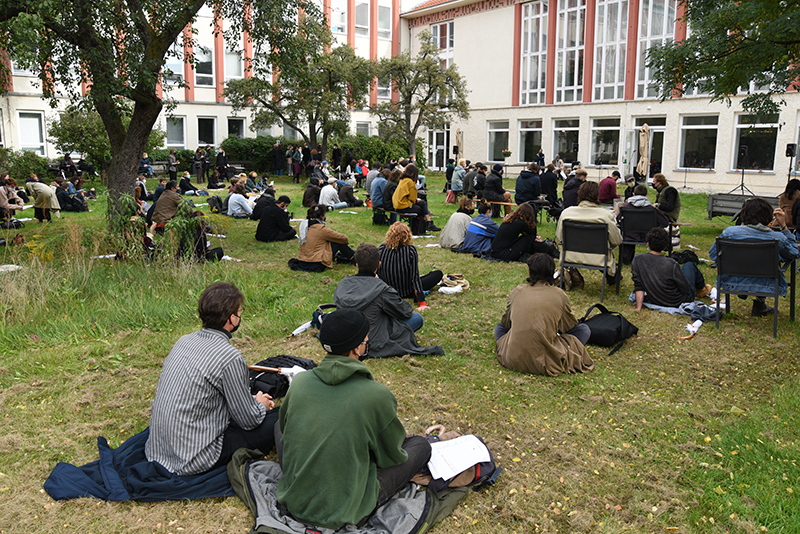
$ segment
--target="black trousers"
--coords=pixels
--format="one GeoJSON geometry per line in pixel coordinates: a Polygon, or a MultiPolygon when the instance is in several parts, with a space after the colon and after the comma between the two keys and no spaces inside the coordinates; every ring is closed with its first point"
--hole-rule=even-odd
{"type": "Polygon", "coordinates": [[[408,454],[408,459],[405,463],[391,467],[377,469],[377,476],[380,488],[376,507],[383,505],[396,493],[406,485],[430,460],[431,452],[431,444],[422,436],[409,436],[404,439],[402,447],[408,454]]]}
{"type": "Polygon", "coordinates": [[[496,250],[492,250],[492,256],[498,259],[506,261],[527,261],[527,257],[536,253],[544,253],[554,257],[554,248],[546,243],[536,241],[536,235],[533,233],[520,237],[509,249],[496,250]]]}
{"type": "MultiPolygon", "coordinates": [[[[420,277],[422,287],[424,291],[430,291],[442,280],[443,276],[443,272],[439,270],[435,270],[425,275],[420,277]]],[[[414,297],[416,302],[426,301],[424,292],[423,294],[415,294],[414,297]]]]}
{"type": "Polygon", "coordinates": [[[260,425],[253,429],[249,430],[243,430],[231,422],[223,435],[223,441],[221,455],[214,467],[218,467],[229,463],[235,451],[240,448],[255,449],[260,450],[263,454],[268,454],[275,445],[275,436],[274,429],[278,420],[280,407],[276,407],[268,411],[264,419],[260,425]]]}

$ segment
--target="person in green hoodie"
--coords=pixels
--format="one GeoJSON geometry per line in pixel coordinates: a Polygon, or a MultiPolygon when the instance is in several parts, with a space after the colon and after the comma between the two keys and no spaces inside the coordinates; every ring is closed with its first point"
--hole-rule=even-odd
{"type": "Polygon", "coordinates": [[[317,527],[337,529],[347,524],[357,524],[386,502],[412,478],[430,459],[431,445],[421,436],[406,436],[405,430],[397,415],[397,400],[387,387],[374,381],[372,374],[360,360],[367,356],[369,345],[369,322],[361,311],[344,309],[328,314],[320,327],[319,339],[327,354],[318,367],[295,377],[281,406],[276,434],[279,459],[284,473],[277,486],[277,500],[298,520],[317,527]]]}

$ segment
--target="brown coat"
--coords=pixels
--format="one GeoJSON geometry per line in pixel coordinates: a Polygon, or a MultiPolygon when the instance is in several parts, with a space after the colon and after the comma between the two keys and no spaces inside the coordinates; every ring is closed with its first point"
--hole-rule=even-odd
{"type": "Polygon", "coordinates": [[[155,206],[152,218],[153,222],[159,225],[165,224],[168,221],[174,217],[177,212],[178,207],[182,200],[181,195],[177,192],[167,188],[160,196],[155,206]]]}
{"type": "Polygon", "coordinates": [[[791,217],[792,213],[792,209],[795,202],[800,197],[800,193],[796,191],[793,196],[789,198],[783,192],[779,197],[779,208],[783,210],[783,211],[786,216],[786,223],[789,228],[794,228],[794,222],[791,217]]]}
{"type": "Polygon", "coordinates": [[[586,349],[576,337],[564,333],[576,326],[578,322],[571,310],[569,299],[565,292],[554,286],[539,282],[535,285],[523,284],[516,287],[510,294],[506,311],[501,322],[510,331],[496,342],[496,349],[499,363],[507,368],[527,373],[552,376],[560,374],[591,371],[594,366],[593,362],[586,349]]]}
{"type": "Polygon", "coordinates": [[[298,260],[306,262],[320,262],[326,267],[333,268],[333,256],[330,242],[334,242],[347,245],[349,241],[347,236],[332,230],[323,224],[309,225],[306,243],[300,245],[298,253],[298,260]]]}

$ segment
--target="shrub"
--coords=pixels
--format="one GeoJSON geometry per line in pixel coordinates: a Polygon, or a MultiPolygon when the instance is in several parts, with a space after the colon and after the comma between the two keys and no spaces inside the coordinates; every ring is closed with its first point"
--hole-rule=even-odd
{"type": "Polygon", "coordinates": [[[275,142],[280,139],[269,136],[259,136],[255,138],[242,138],[230,137],[225,140],[221,146],[226,151],[229,161],[247,161],[251,162],[245,168],[246,172],[254,170],[260,173],[266,172],[275,173],[272,164],[272,152],[275,142]]]}
{"type": "MultiPolygon", "coordinates": [[[[351,148],[356,159],[366,159],[372,163],[376,161],[384,162],[388,159],[395,159],[399,160],[408,157],[408,146],[403,140],[396,138],[384,140],[377,136],[366,136],[360,134],[343,137],[339,137],[329,142],[329,151],[331,151],[333,144],[337,143],[342,151],[344,157],[351,148]]],[[[426,166],[424,146],[421,139],[416,139],[417,166],[423,170],[426,166]]],[[[348,162],[342,161],[342,167],[346,166],[348,162]]]]}
{"type": "Polygon", "coordinates": [[[46,182],[49,182],[49,165],[48,160],[30,151],[18,152],[4,148],[0,148],[0,172],[6,172],[20,184],[24,184],[30,173],[34,173],[46,182]]]}

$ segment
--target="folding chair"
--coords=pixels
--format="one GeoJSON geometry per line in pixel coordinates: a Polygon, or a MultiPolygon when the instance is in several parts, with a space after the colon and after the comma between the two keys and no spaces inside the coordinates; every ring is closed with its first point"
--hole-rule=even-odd
{"type": "Polygon", "coordinates": [[[600,302],[603,303],[608,263],[608,252],[614,249],[608,246],[608,226],[604,223],[590,223],[568,220],[562,220],[562,234],[560,266],[560,287],[564,287],[564,272],[566,267],[584,268],[603,271],[600,302]],[[603,265],[593,265],[568,262],[565,259],[568,252],[587,254],[597,254],[603,256],[603,265]]]}
{"type": "MultiPolygon", "coordinates": [[[[724,294],[726,299],[725,312],[730,313],[730,294],[753,296],[774,297],[773,316],[773,337],[777,337],[777,325],[779,288],[781,276],[781,269],[779,253],[779,242],[775,240],[738,240],[723,238],[716,238],[718,291],[720,296],[724,294]],[[775,282],[771,291],[764,291],[737,289],[725,283],[723,278],[728,276],[769,279],[775,282]]],[[[716,325],[719,330],[720,302],[718,297],[716,307],[716,325]]]]}
{"type": "MultiPolygon", "coordinates": [[[[637,208],[628,206],[622,206],[620,209],[620,229],[623,239],[621,245],[646,246],[647,244],[646,240],[626,240],[624,236],[634,233],[643,235],[650,231],[654,227],[658,226],[655,207],[649,206],[637,208]]],[[[618,277],[616,284],[616,293],[619,294],[621,277],[618,277]]],[[[618,268],[622,268],[622,261],[621,259],[618,268]]]]}

